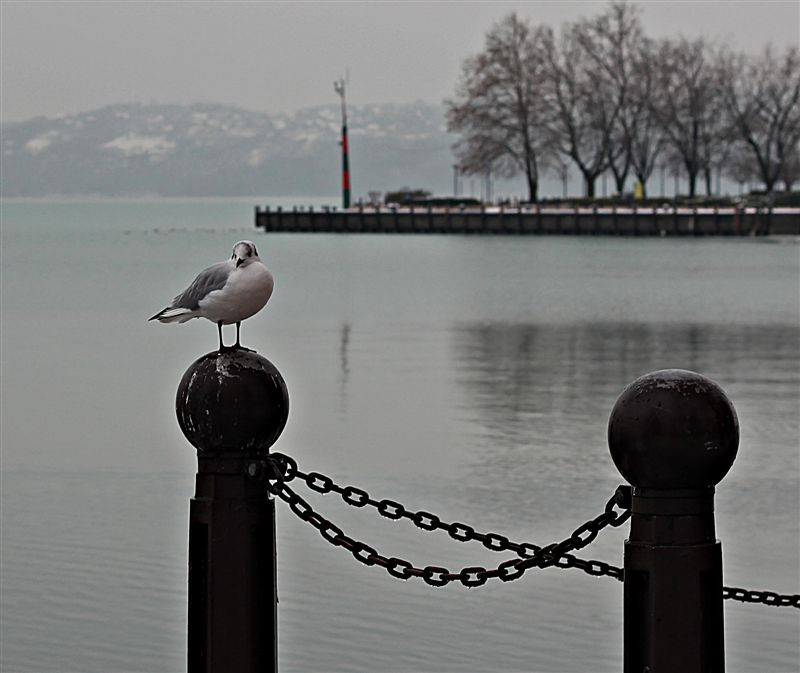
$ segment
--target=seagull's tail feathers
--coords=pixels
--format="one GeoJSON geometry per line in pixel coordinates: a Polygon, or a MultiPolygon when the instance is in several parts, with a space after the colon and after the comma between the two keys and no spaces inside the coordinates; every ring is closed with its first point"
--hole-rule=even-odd
{"type": "Polygon", "coordinates": [[[149,321],[156,320],[162,323],[172,323],[176,322],[181,323],[185,322],[195,317],[197,317],[194,311],[188,308],[174,307],[167,307],[150,318],[149,321]]]}

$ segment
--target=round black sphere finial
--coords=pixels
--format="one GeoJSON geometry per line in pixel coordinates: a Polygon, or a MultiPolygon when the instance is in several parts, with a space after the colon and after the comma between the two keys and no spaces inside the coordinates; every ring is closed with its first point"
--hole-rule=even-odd
{"type": "Polygon", "coordinates": [[[186,371],[179,385],[176,400],[176,411],[179,424],[184,434],[200,455],[206,457],[224,454],[245,457],[255,457],[267,454],[270,446],[278,439],[287,422],[289,406],[288,392],[281,374],[270,361],[254,352],[242,349],[210,352],[196,360],[186,371]]]}
{"type": "Polygon", "coordinates": [[[729,470],[737,454],[739,438],[738,420],[732,404],[722,389],[710,379],[691,371],[673,369],[658,371],[642,376],[626,387],[613,408],[608,427],[608,441],[613,460],[623,477],[635,487],[665,490],[705,488],[717,484],[729,470]]]}

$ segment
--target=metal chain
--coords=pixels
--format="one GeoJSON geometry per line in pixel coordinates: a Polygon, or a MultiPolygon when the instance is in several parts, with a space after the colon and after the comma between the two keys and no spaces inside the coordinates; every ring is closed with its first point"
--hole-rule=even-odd
{"type": "Polygon", "coordinates": [[[756,603],[779,607],[792,607],[800,609],[800,594],[790,595],[782,595],[769,591],[750,590],[732,587],[723,587],[723,598],[737,601],[745,603],[756,603]]]}
{"type": "Polygon", "coordinates": [[[266,477],[270,492],[284,500],[296,515],[317,529],[323,537],[332,544],[348,549],[357,560],[367,565],[381,565],[393,576],[403,579],[419,577],[432,586],[443,586],[457,580],[466,586],[482,586],[488,579],[497,578],[506,581],[517,579],[528,569],[535,567],[577,568],[591,575],[600,576],[604,575],[622,579],[622,569],[600,561],[589,561],[578,558],[567,552],[583,548],[595,539],[600,530],[609,525],[617,527],[630,517],[630,487],[620,487],[607,504],[603,513],[579,527],[568,538],[544,547],[528,543],[513,542],[504,536],[493,533],[478,533],[470,526],[460,523],[445,524],[435,515],[424,511],[410,512],[399,503],[388,500],[374,501],[365,491],[351,487],[339,487],[329,477],[314,472],[306,474],[298,470],[296,463],[292,458],[281,454],[271,454],[271,466],[251,464],[248,472],[254,477],[266,477]],[[417,567],[403,559],[385,557],[369,546],[348,536],[339,528],[318,513],[285,482],[300,477],[311,489],[321,493],[338,492],[347,503],[357,507],[372,505],[385,517],[396,520],[405,517],[424,530],[444,529],[454,539],[461,541],[479,540],[487,549],[494,551],[514,550],[520,557],[506,562],[491,570],[478,566],[465,568],[456,574],[438,566],[417,567]]]}
{"type": "MultiPolygon", "coordinates": [[[[581,559],[568,552],[588,546],[605,526],[619,527],[631,516],[631,490],[629,486],[620,486],[606,505],[604,513],[577,528],[569,537],[560,542],[543,547],[531,543],[510,541],[507,537],[494,533],[480,533],[469,525],[457,522],[447,523],[434,514],[424,511],[410,511],[398,502],[386,499],[375,500],[365,491],[352,486],[342,487],[327,476],[317,472],[302,473],[292,457],[274,452],[268,462],[251,463],[248,468],[249,476],[266,478],[269,491],[286,502],[297,516],[317,529],[323,537],[335,546],[341,546],[350,551],[357,560],[366,565],[380,565],[395,577],[406,580],[412,577],[420,577],[431,586],[443,586],[457,580],[468,587],[481,586],[489,579],[498,578],[505,582],[517,579],[529,568],[555,566],[561,568],[575,568],[594,576],[609,576],[621,581],[625,578],[623,569],[601,561],[581,559]],[[335,492],[349,505],[356,507],[372,506],[383,516],[392,520],[408,519],[425,531],[444,530],[452,538],[461,542],[478,541],[491,551],[514,551],[521,558],[508,561],[491,570],[479,566],[463,568],[459,573],[451,573],[445,568],[434,566],[419,568],[400,558],[383,556],[371,547],[346,535],[342,530],[320,515],[301,497],[285,484],[296,478],[302,479],[311,490],[324,494],[335,492]]],[[[723,586],[723,598],[746,603],[759,603],[771,606],[800,608],[800,595],[782,595],[769,591],[759,591],[723,586]]]]}
{"type": "MultiPolygon", "coordinates": [[[[391,520],[408,519],[424,531],[444,530],[453,539],[460,542],[478,541],[488,550],[498,552],[510,550],[522,558],[529,558],[543,548],[532,543],[511,541],[503,535],[477,532],[472,526],[458,522],[448,523],[428,511],[410,511],[400,503],[389,499],[373,500],[366,491],[350,486],[342,487],[327,476],[317,472],[305,473],[299,470],[293,458],[276,452],[270,456],[278,463],[278,468],[286,481],[296,478],[302,479],[310,489],[322,494],[338,493],[346,504],[356,507],[372,506],[383,516],[391,520]]],[[[611,576],[619,581],[623,581],[623,569],[602,561],[582,559],[571,554],[564,553],[559,561],[560,567],[577,569],[593,576],[611,576]]],[[[619,486],[614,496],[615,503],[621,508],[619,519],[613,526],[619,526],[630,517],[631,486],[619,486]]]]}
{"type": "MultiPolygon", "coordinates": [[[[309,504],[283,481],[277,480],[267,485],[270,492],[284,500],[295,514],[318,530],[322,537],[335,546],[341,546],[350,551],[356,560],[368,566],[381,565],[393,576],[404,580],[414,577],[420,577],[429,585],[439,587],[458,580],[466,587],[482,586],[489,579],[498,578],[503,581],[511,581],[519,578],[530,568],[555,566],[565,568],[574,566],[573,561],[563,555],[568,551],[580,549],[593,541],[601,529],[616,522],[619,518],[616,512],[607,511],[575,530],[571,536],[559,542],[540,549],[522,558],[507,561],[490,570],[479,566],[467,567],[455,573],[439,566],[416,567],[410,562],[401,558],[386,557],[373,548],[347,535],[337,526],[326,519],[313,509],[309,504]]],[[[590,562],[597,565],[595,574],[605,574],[606,565],[601,562],[590,562]]]]}

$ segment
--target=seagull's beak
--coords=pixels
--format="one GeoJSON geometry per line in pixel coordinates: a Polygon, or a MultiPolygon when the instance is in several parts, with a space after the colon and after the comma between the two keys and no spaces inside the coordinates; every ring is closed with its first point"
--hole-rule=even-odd
{"type": "Polygon", "coordinates": [[[237,258],[236,261],[236,266],[237,268],[242,265],[245,261],[245,259],[241,258],[237,258]]]}

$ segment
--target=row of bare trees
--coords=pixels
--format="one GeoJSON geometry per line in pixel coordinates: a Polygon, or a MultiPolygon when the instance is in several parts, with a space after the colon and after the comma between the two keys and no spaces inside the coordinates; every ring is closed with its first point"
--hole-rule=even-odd
{"type": "Polygon", "coordinates": [[[454,97],[446,102],[448,128],[460,137],[454,148],[463,174],[491,172],[506,177],[525,174],[531,202],[537,200],[540,176],[546,169],[564,173],[571,164],[583,178],[586,196],[594,196],[597,177],[612,172],[618,193],[623,193],[627,179],[636,178],[644,187],[657,165],[682,168],[688,177],[690,197],[696,194],[698,180],[704,180],[707,194],[711,194],[712,171],[720,170],[740,183],[758,181],[769,193],[782,184],[787,191],[800,177],[800,54],[795,46],[777,54],[770,46],[757,56],[739,53],[701,38],[652,40],[644,34],[637,5],[614,1],[601,14],[564,25],[558,36],[549,26],[537,25],[512,13],[494,25],[487,34],[483,51],[465,60],[454,97]]]}

